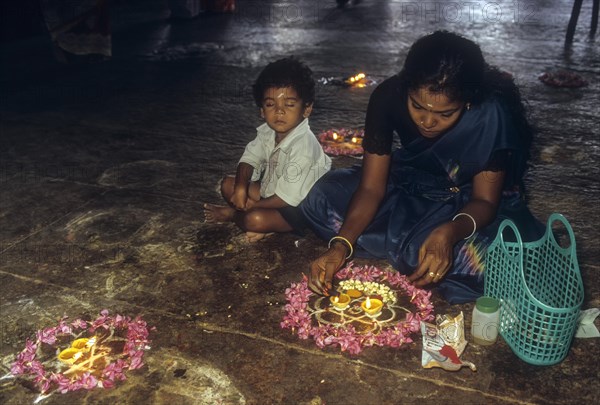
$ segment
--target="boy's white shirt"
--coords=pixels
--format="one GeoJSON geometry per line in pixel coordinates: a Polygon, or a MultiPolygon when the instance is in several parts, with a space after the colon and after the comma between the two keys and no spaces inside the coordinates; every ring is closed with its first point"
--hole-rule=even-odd
{"type": "Polygon", "coordinates": [[[247,163],[254,168],[252,181],[260,181],[261,185],[260,192],[262,198],[267,198],[275,194],[291,206],[297,206],[306,196],[316,181],[331,168],[331,159],[324,152],[316,137],[310,129],[307,117],[291,131],[279,144],[275,146],[275,131],[265,123],[258,127],[256,138],[247,145],[239,163],[247,163]]]}

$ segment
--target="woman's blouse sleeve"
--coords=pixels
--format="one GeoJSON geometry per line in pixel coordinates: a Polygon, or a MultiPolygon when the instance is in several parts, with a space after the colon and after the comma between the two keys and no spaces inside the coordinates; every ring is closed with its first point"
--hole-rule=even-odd
{"type": "Polygon", "coordinates": [[[392,86],[385,81],[376,88],[370,97],[366,115],[365,126],[365,133],[362,146],[365,151],[371,153],[381,155],[391,155],[394,130],[394,120],[392,119],[391,106],[397,104],[400,100],[393,100],[394,91],[392,86]]]}

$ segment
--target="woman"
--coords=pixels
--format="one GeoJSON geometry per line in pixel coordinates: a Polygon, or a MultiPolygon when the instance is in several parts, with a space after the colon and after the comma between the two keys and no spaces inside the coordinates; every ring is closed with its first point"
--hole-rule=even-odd
{"type": "Polygon", "coordinates": [[[477,44],[454,33],[437,31],[416,41],[410,49],[401,72],[380,84],[371,95],[367,112],[363,145],[365,151],[362,167],[332,171],[315,185],[301,207],[314,231],[329,242],[329,249],[311,264],[309,285],[314,292],[327,295],[332,286],[333,276],[353,254],[363,257],[386,258],[419,287],[434,283],[450,303],[473,301],[483,293],[483,256],[488,245],[495,238],[499,223],[506,217],[515,221],[525,240],[542,237],[543,227],[530,213],[522,198],[524,176],[533,131],[528,123],[518,89],[510,76],[487,64],[477,44]],[[398,134],[402,146],[392,153],[393,132],[398,134]]]}

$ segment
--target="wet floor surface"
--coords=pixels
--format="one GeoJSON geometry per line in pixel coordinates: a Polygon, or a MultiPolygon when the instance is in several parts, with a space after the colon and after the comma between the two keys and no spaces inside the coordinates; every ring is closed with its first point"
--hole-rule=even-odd
{"type": "MultiPolygon", "coordinates": [[[[572,47],[562,47],[572,2],[472,3],[459,7],[448,4],[366,0],[340,11],[333,1],[275,2],[239,1],[235,14],[206,13],[193,20],[169,20],[165,1],[121,1],[112,9],[113,59],[104,63],[71,67],[54,62],[48,38],[41,37],[1,44],[1,123],[0,272],[1,374],[5,374],[27,338],[65,315],[95,317],[104,307],[114,313],[141,315],[157,329],[151,332],[152,347],[145,355],[146,365],[112,389],[53,395],[45,403],[301,404],[384,403],[591,403],[600,396],[597,361],[600,351],[599,339],[576,339],[565,361],[552,367],[536,367],[519,360],[502,339],[491,348],[469,344],[463,357],[477,364],[478,371],[448,372],[422,369],[420,339],[399,349],[370,348],[353,357],[333,348],[323,350],[281,328],[285,289],[299,280],[309,261],[325,249],[325,243],[310,235],[296,248],[294,235],[273,236],[257,244],[248,244],[236,226],[203,223],[202,202],[220,202],[215,186],[222,176],[233,171],[246,143],[252,139],[260,122],[249,88],[264,64],[284,56],[296,55],[313,68],[316,77],[340,77],[363,71],[379,81],[397,72],[412,41],[437,28],[455,30],[478,41],[489,61],[513,73],[531,107],[533,121],[539,129],[527,182],[530,208],[544,222],[553,211],[564,214],[575,230],[579,263],[585,287],[584,308],[599,307],[600,141],[598,134],[598,98],[600,69],[599,44],[588,38],[591,2],[584,4],[572,47]],[[537,80],[542,72],[557,68],[571,69],[590,83],[579,89],[551,88],[537,80]]],[[[353,89],[319,84],[311,125],[315,133],[333,127],[362,127],[371,87],[353,89]]],[[[26,383],[2,381],[0,402],[14,404],[31,403],[37,396],[26,383]]],[[[434,293],[436,313],[465,313],[468,330],[472,304],[449,306],[434,293]]],[[[335,158],[335,167],[351,165],[356,160],[335,158]]],[[[385,262],[357,260],[361,264],[384,266],[385,262]]]]}

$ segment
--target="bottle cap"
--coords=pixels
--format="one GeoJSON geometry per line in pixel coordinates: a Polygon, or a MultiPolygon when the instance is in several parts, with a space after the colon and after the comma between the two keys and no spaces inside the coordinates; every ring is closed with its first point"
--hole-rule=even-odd
{"type": "Polygon", "coordinates": [[[478,310],[484,313],[492,313],[498,310],[499,306],[499,301],[496,299],[491,297],[483,296],[479,297],[476,301],[476,306],[478,310]]]}

